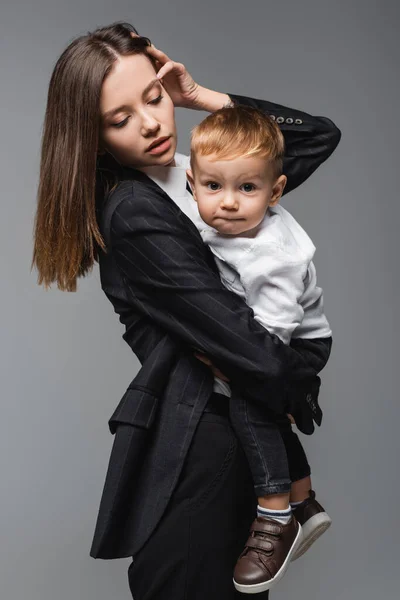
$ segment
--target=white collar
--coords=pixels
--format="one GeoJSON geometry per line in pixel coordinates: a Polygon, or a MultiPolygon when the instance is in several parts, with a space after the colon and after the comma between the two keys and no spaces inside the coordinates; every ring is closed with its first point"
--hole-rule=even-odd
{"type": "Polygon", "coordinates": [[[186,169],[190,167],[190,160],[188,156],[176,152],[174,157],[175,159],[176,166],[153,166],[136,168],[143,172],[148,176],[172,198],[185,196],[187,193],[186,185],[187,185],[186,169]]]}

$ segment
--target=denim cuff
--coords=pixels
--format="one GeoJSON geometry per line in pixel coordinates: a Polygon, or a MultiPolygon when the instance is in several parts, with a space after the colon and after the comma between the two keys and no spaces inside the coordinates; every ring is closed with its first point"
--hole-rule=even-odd
{"type": "Polygon", "coordinates": [[[270,495],[286,493],[290,492],[291,486],[291,481],[288,480],[287,482],[283,482],[278,484],[273,484],[257,485],[253,486],[257,497],[261,497],[270,495]]]}

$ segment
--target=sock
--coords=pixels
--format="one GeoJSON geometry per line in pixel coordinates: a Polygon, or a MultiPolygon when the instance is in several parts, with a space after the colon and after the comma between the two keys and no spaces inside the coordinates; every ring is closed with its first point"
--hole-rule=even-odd
{"type": "Polygon", "coordinates": [[[290,505],[292,509],[295,509],[296,508],[304,502],[306,500],[301,500],[303,501],[294,502],[290,502],[290,505]]]}
{"type": "Polygon", "coordinates": [[[257,508],[257,516],[261,517],[265,517],[279,522],[283,524],[288,524],[292,516],[292,510],[290,506],[286,509],[281,510],[267,509],[258,505],[257,508]]]}

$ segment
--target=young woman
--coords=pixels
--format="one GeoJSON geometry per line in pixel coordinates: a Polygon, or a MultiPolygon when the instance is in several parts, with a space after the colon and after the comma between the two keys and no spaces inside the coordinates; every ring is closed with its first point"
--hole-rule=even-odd
{"type": "Polygon", "coordinates": [[[255,497],[247,463],[228,422],[229,382],[268,410],[268,397],[285,384],[289,406],[281,406],[282,413],[300,410],[318,397],[319,378],[304,359],[311,341],[297,340],[288,347],[257,323],[250,308],[221,284],[213,258],[190,219],[179,209],[179,198],[186,193],[186,175],[178,152],[174,108],[178,106],[211,112],[232,102],[258,107],[280,123],[287,144],[284,171],[288,178],[286,192],[298,186],[332,153],[340,139],[340,132],[328,118],[316,117],[266,101],[212,91],[195,83],[182,64],[173,62],[128,24],[116,24],[97,30],[72,42],[60,57],[51,76],[44,129],[33,261],[45,288],[55,281],[61,290],[76,291],[77,279],[89,273],[95,262],[99,262],[102,287],[126,329],[124,338],[143,364],[109,421],[115,437],[90,555],[101,558],[133,557],[129,570],[129,584],[135,600],[232,599],[239,595],[232,585],[232,571],[255,515],[255,497]],[[150,166],[159,169],[160,185],[145,173],[150,166]]]}

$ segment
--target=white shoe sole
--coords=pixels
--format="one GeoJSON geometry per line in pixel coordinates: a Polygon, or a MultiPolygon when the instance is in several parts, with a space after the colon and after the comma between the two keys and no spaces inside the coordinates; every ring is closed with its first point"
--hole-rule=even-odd
{"type": "Polygon", "coordinates": [[[288,569],[293,556],[301,545],[303,540],[302,531],[302,527],[299,523],[299,529],[297,535],[289,552],[282,566],[275,576],[275,577],[265,582],[251,585],[245,585],[237,583],[233,578],[234,587],[240,592],[246,594],[256,594],[271,589],[274,585],[280,581],[288,569]]]}
{"type": "Polygon", "coordinates": [[[322,512],[315,515],[308,520],[302,527],[303,534],[302,541],[296,552],[294,554],[292,559],[293,561],[301,557],[322,534],[330,527],[332,520],[326,512],[322,512]]]}

